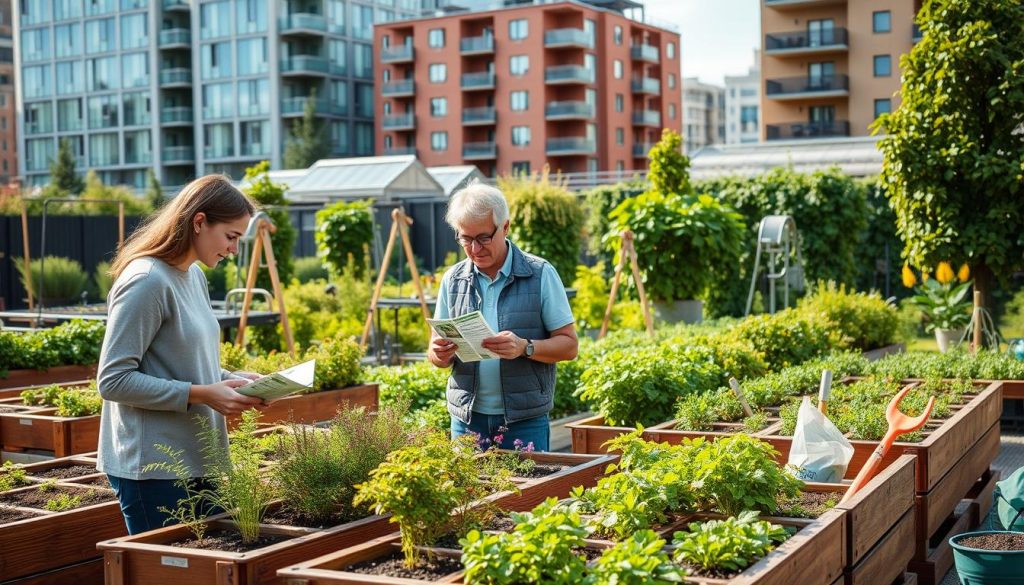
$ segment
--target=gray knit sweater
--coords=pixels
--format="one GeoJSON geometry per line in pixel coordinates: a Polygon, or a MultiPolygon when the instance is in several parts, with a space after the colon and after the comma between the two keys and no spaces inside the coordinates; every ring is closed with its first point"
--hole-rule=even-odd
{"type": "Polygon", "coordinates": [[[132,479],[171,479],[173,474],[158,471],[142,472],[147,464],[168,459],[154,448],[159,444],[182,450],[194,478],[203,475],[202,446],[197,436],[200,428],[194,417],[205,419],[210,426],[222,430],[223,445],[227,443],[223,416],[205,405],[187,404],[191,384],[211,384],[231,376],[219,366],[219,325],[212,311],[205,275],[195,263],[185,273],[159,259],[141,258],[131,262],[113,284],[108,296],[108,321],[98,369],[98,386],[103,402],[99,443],[98,469],[116,477],[132,479]]]}

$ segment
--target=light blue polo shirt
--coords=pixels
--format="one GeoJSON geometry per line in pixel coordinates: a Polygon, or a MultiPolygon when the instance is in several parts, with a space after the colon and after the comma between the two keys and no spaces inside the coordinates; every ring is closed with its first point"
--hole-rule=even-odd
{"type": "MultiPolygon", "coordinates": [[[[544,326],[549,332],[575,322],[563,285],[556,271],[549,263],[545,263],[541,276],[541,311],[544,326]]],[[[482,414],[495,415],[504,414],[504,408],[500,375],[500,359],[479,361],[479,386],[472,410],[482,414]]],[[[484,319],[495,332],[499,332],[497,308],[498,297],[506,282],[511,271],[512,255],[510,250],[494,281],[472,264],[475,275],[474,281],[481,298],[480,310],[484,319]]],[[[442,278],[437,297],[439,301],[435,308],[434,319],[446,319],[450,317],[447,301],[452,269],[449,269],[442,278]]]]}

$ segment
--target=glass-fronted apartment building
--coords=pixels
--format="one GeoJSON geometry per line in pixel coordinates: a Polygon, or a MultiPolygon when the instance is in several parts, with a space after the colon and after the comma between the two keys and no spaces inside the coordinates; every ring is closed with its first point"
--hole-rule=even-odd
{"type": "Polygon", "coordinates": [[[333,157],[374,154],[373,24],[419,15],[420,0],[21,0],[15,14],[14,56],[17,91],[19,171],[25,185],[41,185],[49,182],[49,166],[61,139],[69,139],[82,171],[93,168],[105,183],[144,187],[147,169],[153,168],[164,186],[176,186],[202,174],[220,171],[238,180],[246,167],[269,159],[273,168],[281,168],[290,125],[302,116],[307,98],[316,93],[315,109],[329,133],[333,157]]]}

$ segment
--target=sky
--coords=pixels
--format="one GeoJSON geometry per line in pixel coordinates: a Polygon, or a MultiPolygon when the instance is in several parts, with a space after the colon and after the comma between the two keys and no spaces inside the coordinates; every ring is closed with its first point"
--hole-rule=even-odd
{"type": "Polygon", "coordinates": [[[753,50],[760,46],[759,37],[760,33],[759,0],[643,0],[647,17],[676,25],[681,36],[683,77],[696,77],[705,82],[723,85],[725,75],[745,75],[753,62],[753,50]]]}

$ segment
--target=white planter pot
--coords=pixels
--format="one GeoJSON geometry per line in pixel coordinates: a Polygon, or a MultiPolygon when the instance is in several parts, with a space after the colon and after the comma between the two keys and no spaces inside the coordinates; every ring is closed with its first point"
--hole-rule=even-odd
{"type": "Polygon", "coordinates": [[[945,353],[954,345],[959,342],[965,332],[965,328],[960,328],[956,329],[935,329],[934,331],[936,339],[940,352],[945,353]]]}
{"type": "Polygon", "coordinates": [[[699,300],[678,300],[676,301],[653,301],[653,306],[655,317],[659,320],[666,323],[671,324],[682,322],[689,324],[702,323],[703,302],[699,300]]]}

